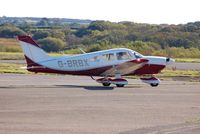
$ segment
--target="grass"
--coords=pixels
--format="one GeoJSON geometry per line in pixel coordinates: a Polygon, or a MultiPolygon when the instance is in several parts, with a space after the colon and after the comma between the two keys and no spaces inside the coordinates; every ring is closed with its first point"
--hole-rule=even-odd
{"type": "MultiPolygon", "coordinates": [[[[166,69],[162,71],[163,72],[157,75],[159,77],[189,77],[193,78],[200,77],[200,71],[188,70],[189,71],[183,70],[178,70],[174,71],[172,70],[166,69]]],[[[25,74],[30,73],[27,70],[23,69],[20,68],[27,65],[20,64],[6,63],[0,63],[0,73],[12,73],[25,74]]],[[[128,76],[128,78],[138,78],[135,76],[128,76]]]]}
{"type": "Polygon", "coordinates": [[[6,45],[11,46],[19,46],[19,48],[20,48],[19,44],[16,39],[12,38],[0,38],[0,45],[4,45],[8,46],[6,45]]]}
{"type": "MultiPolygon", "coordinates": [[[[154,75],[162,80],[165,79],[167,80],[168,78],[172,79],[170,78],[187,78],[187,80],[191,81],[200,82],[199,77],[200,79],[200,71],[188,70],[176,70],[174,71],[170,69],[164,69],[162,72],[156,75],[154,75]]],[[[126,78],[137,79],[138,79],[142,76],[137,76],[133,75],[135,76],[126,76],[126,78]]]]}
{"type": "Polygon", "coordinates": [[[24,57],[23,53],[17,52],[13,53],[15,52],[0,52],[0,60],[23,60],[24,58],[24,57]]]}
{"type": "MultiPolygon", "coordinates": [[[[20,47],[19,43],[16,39],[10,38],[0,38],[0,60],[20,60],[24,59],[24,58],[21,47],[20,47]]],[[[176,62],[200,62],[200,58],[175,58],[176,62]]],[[[78,49],[72,49],[70,50],[66,50],[65,53],[69,54],[80,53],[80,50],[78,49]]],[[[51,56],[59,56],[63,54],[60,53],[50,53],[51,56]]]]}
{"type": "Polygon", "coordinates": [[[22,51],[20,46],[16,39],[10,38],[0,38],[0,52],[21,52],[22,51]]]}
{"type": "Polygon", "coordinates": [[[1,63],[0,66],[0,73],[12,73],[21,74],[25,74],[29,73],[27,70],[23,69],[20,68],[26,65],[19,64],[15,64],[1,63]]]}
{"type": "Polygon", "coordinates": [[[176,62],[191,62],[196,63],[200,62],[200,58],[175,58],[176,62]]]}
{"type": "MultiPolygon", "coordinates": [[[[0,52],[0,60],[24,60],[24,54],[21,52],[0,52]]],[[[63,54],[57,53],[49,53],[50,56],[60,56],[63,54]]]]}
{"type": "MultiPolygon", "coordinates": [[[[24,58],[24,56],[22,52],[0,52],[0,60],[23,60],[24,58]]],[[[175,58],[176,62],[187,62],[200,63],[200,58],[175,58]]],[[[49,53],[50,56],[61,56],[64,54],[58,53],[49,53]]],[[[68,53],[67,55],[69,55],[68,53]]]]}
{"type": "Polygon", "coordinates": [[[197,118],[197,119],[186,121],[186,123],[200,123],[200,118],[197,118]]]}
{"type": "Polygon", "coordinates": [[[163,77],[200,77],[200,71],[188,70],[175,70],[175,71],[168,69],[166,69],[162,71],[163,72],[159,74],[156,76],[163,77]]]}

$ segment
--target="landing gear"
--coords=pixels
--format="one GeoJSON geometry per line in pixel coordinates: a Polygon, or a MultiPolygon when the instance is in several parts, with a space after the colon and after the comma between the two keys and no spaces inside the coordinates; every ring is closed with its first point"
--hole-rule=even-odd
{"type": "Polygon", "coordinates": [[[102,83],[103,86],[107,87],[111,85],[111,83],[102,83]]]}
{"type": "Polygon", "coordinates": [[[151,83],[150,85],[153,87],[156,87],[160,84],[158,83],[151,83]]]}
{"type": "Polygon", "coordinates": [[[121,77],[120,73],[116,73],[115,75],[115,79],[114,79],[107,77],[102,78],[98,79],[96,79],[97,82],[102,84],[103,86],[107,87],[111,85],[112,84],[116,85],[118,87],[123,87],[128,84],[128,81],[125,79],[121,78],[121,77]]]}
{"type": "Polygon", "coordinates": [[[122,78],[110,79],[112,78],[101,78],[96,80],[97,82],[102,84],[103,86],[107,87],[111,85],[112,84],[116,85],[118,87],[123,87],[128,84],[128,81],[122,78]]]}
{"type": "Polygon", "coordinates": [[[160,84],[160,80],[157,78],[153,76],[149,76],[151,77],[144,78],[140,78],[142,81],[143,82],[148,84],[152,86],[152,87],[156,87],[160,84]]]}
{"type": "Polygon", "coordinates": [[[116,70],[115,71],[115,78],[113,79],[106,76],[103,78],[95,79],[91,76],[92,79],[95,80],[96,80],[96,82],[100,83],[104,86],[107,87],[111,85],[112,84],[116,85],[118,87],[123,87],[128,84],[128,81],[127,80],[122,78],[121,75],[121,73],[116,70]]]}
{"type": "Polygon", "coordinates": [[[126,85],[122,84],[116,84],[117,87],[124,87],[126,85]]]}

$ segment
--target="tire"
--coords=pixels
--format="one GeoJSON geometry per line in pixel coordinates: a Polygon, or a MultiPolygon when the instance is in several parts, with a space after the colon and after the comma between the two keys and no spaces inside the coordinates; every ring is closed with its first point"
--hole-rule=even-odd
{"type": "Polygon", "coordinates": [[[151,83],[150,85],[153,87],[156,87],[160,84],[158,83],[151,83]]]}
{"type": "Polygon", "coordinates": [[[122,84],[116,84],[117,87],[124,87],[126,85],[122,84]]]}
{"type": "Polygon", "coordinates": [[[107,87],[110,86],[111,83],[102,83],[102,85],[107,87]]]}

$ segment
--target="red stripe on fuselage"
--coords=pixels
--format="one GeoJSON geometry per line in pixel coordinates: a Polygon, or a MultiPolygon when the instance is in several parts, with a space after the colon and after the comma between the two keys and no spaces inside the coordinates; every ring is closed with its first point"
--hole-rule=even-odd
{"type": "MultiPolygon", "coordinates": [[[[28,65],[29,68],[26,70],[33,72],[50,73],[65,74],[78,75],[95,76],[101,76],[101,74],[108,70],[112,68],[112,66],[109,66],[97,68],[87,70],[73,71],[65,71],[53,69],[46,67],[43,66],[37,63],[36,63],[30,59],[26,56],[25,57],[27,61],[28,65]],[[35,69],[34,66],[38,66],[35,69]],[[42,68],[38,68],[40,65],[41,67],[42,68]],[[34,68],[30,68],[32,67],[34,68]]],[[[144,65],[142,68],[141,68],[134,71],[133,73],[127,75],[137,75],[152,74],[156,74],[160,72],[161,70],[165,68],[165,66],[163,65],[149,64],[144,65]]]]}
{"type": "Polygon", "coordinates": [[[52,69],[46,67],[42,68],[31,68],[27,70],[33,72],[49,73],[65,74],[78,75],[93,76],[101,76],[102,73],[111,68],[113,67],[111,66],[108,66],[104,67],[98,68],[86,70],[76,71],[64,71],[52,69]]]}
{"type": "MultiPolygon", "coordinates": [[[[65,74],[78,75],[95,76],[101,76],[101,74],[105,72],[107,70],[112,68],[112,66],[105,66],[107,67],[102,67],[93,69],[77,71],[64,71],[52,69],[46,67],[36,68],[31,68],[27,70],[33,72],[52,73],[65,74]]],[[[145,65],[145,66],[128,75],[140,75],[151,74],[155,74],[160,73],[161,70],[165,68],[165,66],[161,65],[145,65]]]]}
{"type": "Polygon", "coordinates": [[[132,73],[130,74],[137,75],[152,74],[157,74],[161,72],[161,69],[162,71],[165,67],[165,65],[153,64],[145,64],[144,66],[136,70],[132,73]]]}

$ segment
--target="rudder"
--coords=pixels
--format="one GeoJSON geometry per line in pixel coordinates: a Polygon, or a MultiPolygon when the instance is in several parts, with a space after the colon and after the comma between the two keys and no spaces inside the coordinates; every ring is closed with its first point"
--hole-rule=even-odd
{"type": "Polygon", "coordinates": [[[41,49],[37,43],[29,36],[25,35],[21,36],[18,36],[17,39],[18,39],[23,50],[26,61],[28,66],[31,65],[36,64],[42,61],[48,60],[50,58],[45,51],[41,49]]]}

